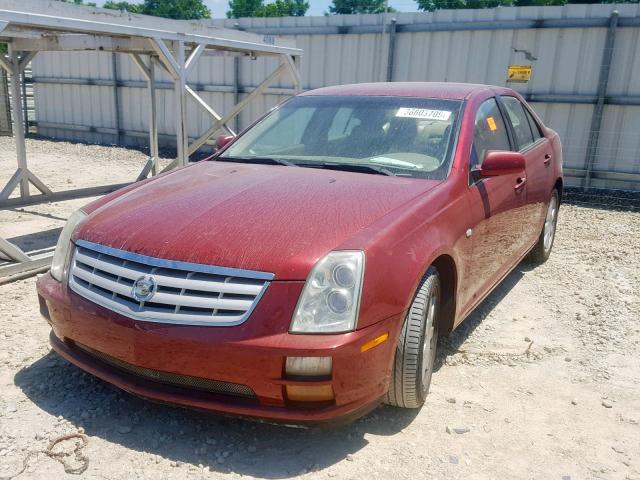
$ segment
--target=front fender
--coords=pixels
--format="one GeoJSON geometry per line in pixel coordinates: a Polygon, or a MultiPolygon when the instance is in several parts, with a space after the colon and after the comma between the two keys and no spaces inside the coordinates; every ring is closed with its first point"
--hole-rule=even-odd
{"type": "Polygon", "coordinates": [[[471,241],[465,235],[469,210],[465,195],[452,191],[452,186],[444,182],[422,198],[389,214],[340,248],[356,248],[365,244],[365,272],[358,327],[363,328],[389,317],[408,310],[420,282],[428,268],[440,259],[450,258],[454,266],[454,289],[452,293],[454,312],[457,295],[457,278],[461,277],[466,264],[465,259],[471,256],[471,241]]]}

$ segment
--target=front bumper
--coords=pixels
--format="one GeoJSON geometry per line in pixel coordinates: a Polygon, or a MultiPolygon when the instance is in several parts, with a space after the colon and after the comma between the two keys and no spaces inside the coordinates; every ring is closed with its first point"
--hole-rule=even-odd
{"type": "Polygon", "coordinates": [[[397,337],[403,316],[397,315],[355,332],[331,335],[293,335],[288,333],[292,310],[303,286],[303,282],[273,282],[247,321],[235,327],[208,327],[173,325],[136,321],[101,307],[72,292],[47,274],[40,278],[37,285],[42,309],[52,326],[51,345],[62,356],[84,370],[131,393],[153,400],[227,414],[260,418],[285,423],[320,423],[354,418],[376,407],[387,390],[397,337]],[[135,369],[123,370],[87,352],[99,352],[119,363],[150,371],[247,386],[254,394],[251,398],[214,393],[197,388],[170,385],[135,374],[135,369]],[[289,356],[332,356],[333,368],[331,377],[318,380],[287,378],[284,371],[285,358],[289,356]],[[330,385],[334,393],[334,401],[314,404],[287,401],[285,385],[330,385]],[[384,333],[390,333],[387,341],[362,353],[361,346],[384,333]]]}

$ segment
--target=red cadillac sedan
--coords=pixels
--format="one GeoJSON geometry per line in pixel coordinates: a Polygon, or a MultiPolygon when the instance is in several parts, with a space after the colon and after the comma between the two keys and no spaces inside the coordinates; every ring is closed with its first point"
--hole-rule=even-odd
{"type": "Polygon", "coordinates": [[[71,216],[60,237],[50,272],[37,281],[41,312],[52,326],[51,345],[61,356],[88,372],[127,391],[146,398],[223,413],[297,424],[352,419],[384,402],[403,408],[420,408],[429,390],[438,336],[451,332],[522,259],[544,263],[552,248],[562,189],[562,153],[558,134],[546,127],[520,95],[510,89],[481,85],[433,83],[379,83],[330,87],[310,91],[284,102],[236,138],[219,138],[220,150],[212,158],[130,186],[91,203],[71,216]]]}

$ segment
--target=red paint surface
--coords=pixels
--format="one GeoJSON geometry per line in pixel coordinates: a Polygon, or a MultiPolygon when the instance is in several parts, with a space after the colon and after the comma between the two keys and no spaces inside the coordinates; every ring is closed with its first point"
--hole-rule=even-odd
{"type": "Polygon", "coordinates": [[[394,83],[327,87],[304,95],[392,95],[464,99],[466,103],[451,173],[444,182],[279,166],[202,162],[120,190],[85,207],[89,217],[73,236],[149,256],[275,273],[275,278],[249,319],[237,327],[190,327],[133,321],[86,301],[47,275],[38,280],[38,293],[47,300],[55,333],[54,348],[84,369],[139,395],[212,410],[284,420],[321,420],[351,414],[376,403],[386,391],[397,335],[421,277],[434,260],[445,255],[456,264],[452,325],[457,325],[520,260],[534,244],[541,229],[548,200],[556,181],[562,177],[562,152],[557,134],[544,126],[545,139],[525,153],[526,186],[514,189],[521,172],[491,177],[469,185],[469,160],[476,109],[485,99],[497,95],[520,96],[506,88],[455,84],[394,83]],[[335,248],[365,250],[366,266],[357,331],[338,335],[290,335],[287,330],[304,281],[315,261],[335,248]],[[101,369],[66,347],[73,340],[127,362],[153,369],[245,384],[255,390],[259,404],[251,406],[137,384],[111,371],[101,369]],[[335,405],[318,409],[287,408],[283,395],[283,362],[286,355],[333,355],[335,405]],[[358,350],[361,345],[389,330],[390,340],[363,354],[358,350]],[[470,239],[464,233],[470,228],[474,233],[470,239]]]}

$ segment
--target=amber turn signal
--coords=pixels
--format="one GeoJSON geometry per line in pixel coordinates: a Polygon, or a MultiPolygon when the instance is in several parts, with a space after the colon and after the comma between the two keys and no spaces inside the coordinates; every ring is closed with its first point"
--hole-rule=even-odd
{"type": "Polygon", "coordinates": [[[291,401],[310,402],[317,402],[330,401],[334,399],[334,393],[331,385],[286,385],[286,389],[287,399],[291,401]]]}
{"type": "Polygon", "coordinates": [[[364,344],[363,344],[360,349],[362,353],[384,342],[388,339],[389,335],[388,333],[385,333],[364,344]]]}

